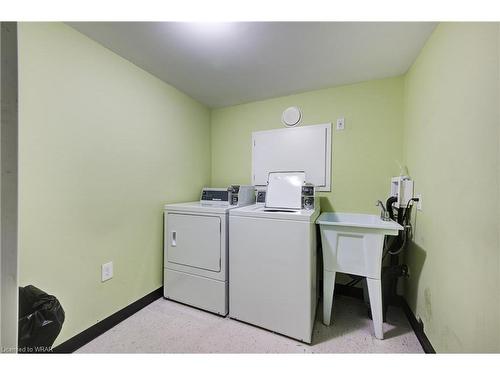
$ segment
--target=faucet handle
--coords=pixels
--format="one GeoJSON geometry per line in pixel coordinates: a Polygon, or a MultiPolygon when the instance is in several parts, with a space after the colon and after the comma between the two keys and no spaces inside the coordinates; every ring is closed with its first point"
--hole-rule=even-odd
{"type": "Polygon", "coordinates": [[[378,200],[376,204],[376,206],[380,206],[381,208],[381,212],[380,216],[382,220],[387,221],[391,220],[390,219],[390,215],[388,211],[384,205],[382,201],[378,200]]]}

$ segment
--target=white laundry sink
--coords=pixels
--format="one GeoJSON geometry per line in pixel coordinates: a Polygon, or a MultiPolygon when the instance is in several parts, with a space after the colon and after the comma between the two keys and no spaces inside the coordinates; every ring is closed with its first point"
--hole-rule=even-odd
{"type": "Polygon", "coordinates": [[[323,321],[326,326],[330,324],[336,271],[366,277],[374,326],[375,336],[383,340],[382,319],[381,268],[384,239],[385,235],[397,235],[399,230],[403,230],[402,226],[393,221],[384,221],[377,215],[349,213],[341,213],[325,212],[320,215],[316,222],[320,227],[322,245],[324,272],[323,278],[324,288],[324,302],[323,321]]]}
{"type": "Polygon", "coordinates": [[[321,225],[328,225],[342,227],[353,227],[377,230],[379,230],[387,235],[397,235],[399,230],[403,230],[403,227],[397,223],[391,220],[387,221],[382,220],[379,215],[351,213],[343,213],[325,212],[320,216],[316,222],[321,225]]]}

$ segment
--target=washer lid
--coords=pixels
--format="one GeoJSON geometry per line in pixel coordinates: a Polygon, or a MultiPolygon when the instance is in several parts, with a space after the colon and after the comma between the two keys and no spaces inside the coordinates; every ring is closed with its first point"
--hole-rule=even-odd
{"type": "Polygon", "coordinates": [[[305,172],[301,171],[295,171],[291,172],[270,172],[268,176],[268,180],[265,204],[267,208],[291,209],[300,210],[301,208],[301,194],[302,186],[305,182],[305,172]]]}
{"type": "Polygon", "coordinates": [[[224,204],[215,204],[213,203],[209,204],[205,204],[198,201],[194,201],[196,202],[191,202],[171,204],[167,204],[163,207],[165,211],[174,212],[184,212],[207,213],[213,213],[218,214],[225,213],[234,208],[224,204]]]}

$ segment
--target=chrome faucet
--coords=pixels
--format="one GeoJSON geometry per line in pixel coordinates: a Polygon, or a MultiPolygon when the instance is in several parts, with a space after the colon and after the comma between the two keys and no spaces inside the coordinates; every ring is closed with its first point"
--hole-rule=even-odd
{"type": "Polygon", "coordinates": [[[382,211],[380,216],[382,220],[386,221],[390,221],[391,220],[389,214],[389,213],[384,205],[382,201],[378,200],[376,203],[376,206],[380,206],[382,211]]]}

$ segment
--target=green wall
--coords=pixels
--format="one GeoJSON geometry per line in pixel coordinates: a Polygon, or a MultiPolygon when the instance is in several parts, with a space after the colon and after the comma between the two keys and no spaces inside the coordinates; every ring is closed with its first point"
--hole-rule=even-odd
{"type": "Polygon", "coordinates": [[[415,191],[422,194],[422,211],[417,212],[414,241],[407,254],[411,275],[406,286],[406,296],[412,308],[423,320],[425,332],[438,352],[500,352],[499,247],[499,153],[499,41],[498,24],[446,23],[438,25],[405,78],[405,158],[411,175],[415,181],[415,191]]]}
{"type": "Polygon", "coordinates": [[[282,110],[295,104],[303,110],[303,124],[308,125],[332,122],[332,192],[322,193],[322,209],[326,211],[378,212],[375,203],[377,199],[384,199],[388,196],[391,176],[399,175],[398,161],[403,162],[403,77],[398,77],[314,91],[213,110],[211,116],[212,170],[212,186],[226,186],[232,183],[251,183],[251,132],[284,127],[280,121],[282,110]],[[342,131],[335,131],[335,122],[338,117],[345,117],[346,129],[342,131]]]}
{"type": "Polygon", "coordinates": [[[33,284],[59,297],[66,312],[66,321],[56,345],[85,329],[162,285],[162,207],[163,203],[198,199],[200,188],[210,182],[210,112],[207,108],[67,26],[59,23],[20,23],[19,28],[19,58],[20,168],[19,173],[20,211],[19,259],[20,285],[33,284]],[[114,278],[104,283],[100,281],[101,263],[114,261],[114,278]]]}

